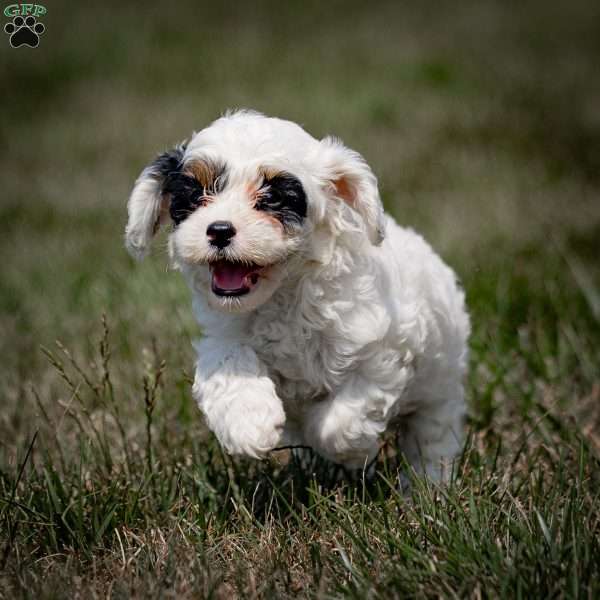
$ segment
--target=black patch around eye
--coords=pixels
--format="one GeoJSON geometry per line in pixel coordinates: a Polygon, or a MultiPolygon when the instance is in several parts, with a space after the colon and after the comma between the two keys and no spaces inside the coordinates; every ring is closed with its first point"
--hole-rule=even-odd
{"type": "Polygon", "coordinates": [[[225,184],[225,165],[214,166],[211,171],[215,173],[215,178],[210,184],[209,188],[205,188],[195,177],[182,172],[184,155],[188,143],[185,142],[158,156],[156,160],[149,166],[149,175],[161,182],[161,193],[170,198],[169,213],[176,227],[199,207],[203,205],[207,196],[221,191],[225,184]]]}
{"type": "Polygon", "coordinates": [[[285,226],[293,226],[301,224],[307,213],[307,208],[306,195],[301,183],[297,178],[290,174],[283,173],[266,180],[261,189],[258,201],[255,206],[256,209],[270,213],[278,219],[285,226]]]}
{"type": "Polygon", "coordinates": [[[205,191],[203,187],[194,177],[176,171],[169,174],[164,183],[162,188],[163,194],[170,195],[170,205],[169,207],[170,215],[176,227],[199,207],[205,204],[205,191]]]}
{"type": "Polygon", "coordinates": [[[199,207],[206,204],[206,198],[222,191],[226,183],[226,169],[224,165],[220,164],[211,165],[209,170],[211,174],[212,181],[206,187],[195,177],[181,171],[182,165],[180,162],[178,169],[169,173],[163,182],[162,193],[170,196],[170,215],[176,227],[199,207]]]}

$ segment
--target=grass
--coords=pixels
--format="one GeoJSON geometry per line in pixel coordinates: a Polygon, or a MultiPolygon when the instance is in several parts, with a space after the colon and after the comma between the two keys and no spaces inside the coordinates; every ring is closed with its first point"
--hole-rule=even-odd
{"type": "Polygon", "coordinates": [[[597,77],[598,9],[592,1],[567,4],[528,2],[510,8],[492,2],[380,4],[375,11],[360,3],[223,5],[185,5],[176,13],[157,3],[138,11],[110,2],[91,8],[58,2],[48,8],[45,33],[37,50],[3,48],[0,58],[3,98],[2,158],[0,317],[0,598],[143,597],[555,597],[592,598],[600,595],[600,201],[600,81],[597,77]],[[126,196],[136,175],[150,156],[208,122],[228,106],[248,106],[297,120],[318,136],[334,132],[365,155],[379,177],[386,207],[400,222],[421,230],[462,277],[472,317],[469,439],[452,485],[443,490],[415,480],[409,494],[402,494],[395,483],[399,462],[390,443],[383,449],[373,482],[348,481],[316,459],[311,477],[283,452],[260,464],[223,456],[190,398],[193,355],[190,341],[200,334],[192,320],[188,293],[178,275],[167,271],[163,236],[149,261],[135,266],[122,248],[126,196]]]}

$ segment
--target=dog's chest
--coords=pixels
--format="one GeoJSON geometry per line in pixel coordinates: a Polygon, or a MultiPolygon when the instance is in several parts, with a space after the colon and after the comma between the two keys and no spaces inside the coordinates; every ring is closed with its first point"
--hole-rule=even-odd
{"type": "Polygon", "coordinates": [[[254,350],[268,370],[270,375],[278,385],[278,390],[285,399],[296,400],[321,394],[326,388],[326,383],[323,379],[323,370],[321,350],[322,340],[319,332],[303,329],[293,317],[285,318],[272,314],[266,314],[258,316],[252,325],[250,339],[254,350]]]}

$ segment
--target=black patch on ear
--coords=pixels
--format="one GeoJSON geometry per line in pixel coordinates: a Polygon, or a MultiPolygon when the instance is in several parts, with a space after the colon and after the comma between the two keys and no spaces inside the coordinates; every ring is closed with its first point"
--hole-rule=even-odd
{"type": "Polygon", "coordinates": [[[182,164],[184,154],[187,146],[187,142],[183,142],[170,150],[159,155],[155,160],[148,168],[150,175],[163,184],[169,176],[173,173],[180,171],[182,164]]]}
{"type": "Polygon", "coordinates": [[[266,179],[259,193],[259,197],[256,203],[255,208],[269,213],[276,217],[284,226],[294,226],[301,225],[303,220],[306,216],[307,212],[306,194],[300,181],[295,177],[288,173],[281,173],[269,179],[266,179]]]}
{"type": "Polygon", "coordinates": [[[182,174],[183,157],[187,146],[185,142],[159,155],[148,168],[151,176],[161,183],[161,194],[170,196],[170,215],[176,226],[190,214],[197,207],[198,199],[202,194],[202,188],[195,179],[182,174]]]}

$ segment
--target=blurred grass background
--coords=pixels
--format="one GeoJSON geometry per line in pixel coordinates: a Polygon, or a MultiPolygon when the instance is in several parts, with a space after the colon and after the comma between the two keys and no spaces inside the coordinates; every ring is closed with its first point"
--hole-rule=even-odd
{"type": "MultiPolygon", "coordinates": [[[[47,3],[46,30],[37,49],[10,47],[6,38],[0,46],[0,176],[2,183],[0,206],[0,468],[7,486],[27,495],[25,480],[17,480],[18,466],[35,431],[41,431],[35,452],[51,454],[59,436],[64,449],[81,447],[81,431],[67,416],[74,395],[39,346],[53,348],[57,339],[93,373],[102,371],[96,348],[103,335],[102,314],[110,327],[112,385],[120,390],[118,401],[125,436],[140,453],[145,425],[142,381],[167,361],[158,388],[162,424],[155,440],[157,455],[175,453],[185,464],[192,439],[204,439],[201,419],[190,399],[191,339],[199,333],[192,319],[188,294],[178,273],[168,272],[164,236],[157,241],[152,258],[137,266],[126,254],[122,242],[128,194],[138,173],[155,154],[203,127],[228,108],[245,107],[297,121],[318,138],[332,133],[363,154],[378,176],[386,207],[401,223],[419,229],[458,272],[466,289],[474,325],[469,393],[473,429],[484,453],[489,436],[510,446],[527,425],[551,411],[556,421],[579,427],[591,448],[599,449],[600,407],[600,4],[592,0],[504,2],[303,2],[102,4],[47,3]]],[[[9,557],[19,537],[10,531],[6,496],[3,512],[9,557]]],[[[72,544],[58,540],[55,552],[71,556],[72,544]]],[[[51,546],[31,550],[31,540],[23,542],[37,559],[51,546]]],[[[119,522],[109,520],[108,533],[118,530],[119,522]]],[[[552,446],[550,436],[535,443],[552,446]]]]}

